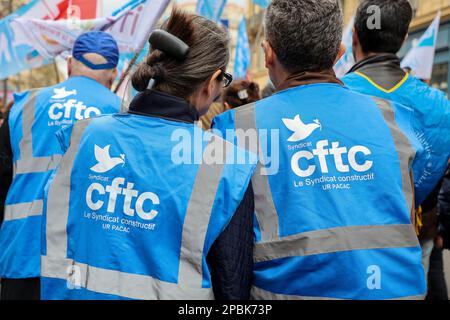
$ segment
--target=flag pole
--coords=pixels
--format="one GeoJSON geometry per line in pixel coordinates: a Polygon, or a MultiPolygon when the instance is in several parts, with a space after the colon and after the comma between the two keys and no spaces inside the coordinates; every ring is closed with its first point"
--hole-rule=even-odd
{"type": "Polygon", "coordinates": [[[123,72],[117,85],[115,89],[114,88],[114,93],[116,94],[125,80],[128,75],[135,64],[138,58],[145,46],[145,42],[136,52],[128,65],[127,69],[123,72]]]}
{"type": "Polygon", "coordinates": [[[152,25],[150,29],[149,31],[148,29],[148,36],[139,46],[129,64],[126,70],[122,74],[118,83],[114,91],[112,91],[116,94],[135,64],[138,58],[145,46],[149,38],[150,34],[154,27],[154,25],[152,25]]]}
{"type": "MultiPolygon", "coordinates": [[[[156,19],[149,27],[146,32],[147,36],[141,40],[140,39],[141,43],[137,46],[137,49],[127,68],[125,72],[123,72],[121,76],[118,84],[113,93],[117,93],[119,89],[122,85],[128,75],[136,63],[136,62],[144,48],[149,38],[150,34],[153,30],[158,21],[158,19],[156,19]]],[[[160,18],[165,10],[172,0],[166,0],[164,1],[159,1],[159,10],[161,11],[157,11],[157,17],[160,18]]],[[[153,2],[156,3],[156,1],[153,2]]]]}

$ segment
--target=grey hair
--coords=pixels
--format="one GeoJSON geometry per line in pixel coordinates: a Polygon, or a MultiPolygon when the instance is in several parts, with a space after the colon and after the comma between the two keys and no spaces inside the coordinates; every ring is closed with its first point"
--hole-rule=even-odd
{"type": "Polygon", "coordinates": [[[273,0],[269,6],[266,14],[265,23],[266,38],[275,52],[279,61],[288,72],[321,71],[331,69],[338,54],[342,39],[343,27],[343,15],[338,0],[273,0]]]}

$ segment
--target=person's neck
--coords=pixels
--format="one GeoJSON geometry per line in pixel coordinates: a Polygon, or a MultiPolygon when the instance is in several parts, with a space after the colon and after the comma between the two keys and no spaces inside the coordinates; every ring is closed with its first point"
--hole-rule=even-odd
{"type": "Polygon", "coordinates": [[[275,88],[279,87],[281,85],[287,81],[287,80],[291,75],[292,74],[283,69],[279,68],[278,70],[271,70],[270,75],[271,81],[275,88]]]}
{"type": "Polygon", "coordinates": [[[358,63],[360,62],[376,56],[387,54],[388,53],[376,52],[371,52],[367,53],[362,53],[356,54],[356,63],[358,63]]]}
{"type": "Polygon", "coordinates": [[[329,70],[317,71],[300,71],[289,74],[281,83],[276,86],[277,91],[280,91],[294,87],[313,84],[324,83],[343,85],[343,83],[337,78],[333,69],[327,69],[329,70]]]}
{"type": "Polygon", "coordinates": [[[109,90],[111,90],[111,86],[109,82],[105,81],[105,79],[98,79],[98,78],[87,75],[81,74],[72,74],[68,76],[70,77],[68,78],[77,77],[83,77],[88,78],[100,84],[109,90]]]}

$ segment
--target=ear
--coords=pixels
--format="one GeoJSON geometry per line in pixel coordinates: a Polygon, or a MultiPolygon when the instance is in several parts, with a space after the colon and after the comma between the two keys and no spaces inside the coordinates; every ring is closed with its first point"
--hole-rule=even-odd
{"type": "Polygon", "coordinates": [[[118,73],[118,69],[116,68],[115,68],[112,73],[113,80],[114,79],[117,77],[118,73]]]}
{"type": "Polygon", "coordinates": [[[117,77],[118,73],[118,69],[116,68],[112,70],[111,75],[111,82],[113,83],[117,77]]]}
{"type": "Polygon", "coordinates": [[[265,55],[265,67],[268,68],[274,66],[276,59],[277,59],[275,51],[273,49],[268,41],[264,41],[263,43],[263,47],[265,55]]]}
{"type": "Polygon", "coordinates": [[[73,67],[73,58],[71,55],[69,58],[68,56],[67,64],[67,68],[68,76],[70,77],[72,73],[73,67]]]}
{"type": "Polygon", "coordinates": [[[221,70],[217,70],[212,76],[206,86],[204,87],[205,93],[208,97],[212,94],[218,81],[218,77],[220,76],[222,72],[221,70]]]}
{"type": "Polygon", "coordinates": [[[109,89],[111,89],[118,74],[118,72],[117,68],[116,68],[112,70],[111,73],[108,85],[109,89]]]}
{"type": "Polygon", "coordinates": [[[360,44],[359,38],[357,32],[355,28],[353,28],[352,33],[352,42],[353,50],[355,53],[355,48],[357,48],[361,45],[360,44]]]}
{"type": "Polygon", "coordinates": [[[346,46],[342,43],[341,43],[338,54],[334,63],[335,64],[339,61],[346,52],[346,46]]]}

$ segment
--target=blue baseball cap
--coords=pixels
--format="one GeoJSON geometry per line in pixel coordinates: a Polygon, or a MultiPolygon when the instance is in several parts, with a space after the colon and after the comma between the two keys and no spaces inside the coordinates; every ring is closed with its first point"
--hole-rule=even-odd
{"type": "Polygon", "coordinates": [[[82,34],[78,37],[74,44],[72,56],[77,60],[81,62],[88,67],[95,70],[113,69],[117,67],[119,59],[119,51],[118,46],[114,38],[110,34],[100,31],[93,31],[82,34]],[[108,62],[103,64],[94,64],[83,57],[84,55],[89,53],[94,53],[103,57],[108,62]]]}

